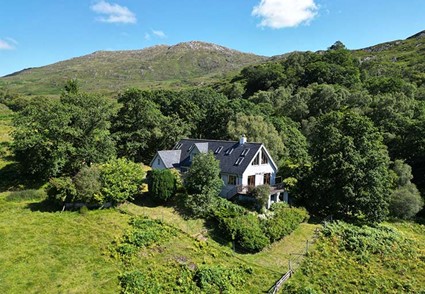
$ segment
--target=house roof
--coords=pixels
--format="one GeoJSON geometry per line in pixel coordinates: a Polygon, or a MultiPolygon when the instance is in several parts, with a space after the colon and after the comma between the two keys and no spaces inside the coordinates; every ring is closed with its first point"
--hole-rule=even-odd
{"type": "Polygon", "coordinates": [[[185,166],[189,167],[191,165],[190,158],[190,154],[195,145],[199,151],[204,152],[211,151],[220,162],[220,168],[222,173],[236,174],[241,175],[246,169],[257,153],[263,145],[262,143],[255,143],[247,142],[241,145],[238,141],[208,140],[196,139],[182,139],[174,146],[174,151],[181,151],[180,156],[180,166],[185,166]]]}
{"type": "Polygon", "coordinates": [[[164,164],[166,168],[171,168],[175,167],[175,168],[179,166],[181,155],[181,150],[161,150],[163,151],[158,151],[158,156],[160,157],[164,164]]]}

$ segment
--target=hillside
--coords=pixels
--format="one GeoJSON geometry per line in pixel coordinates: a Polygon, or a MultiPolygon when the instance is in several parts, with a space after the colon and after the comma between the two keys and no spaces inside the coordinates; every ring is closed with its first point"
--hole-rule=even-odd
{"type": "Polygon", "coordinates": [[[425,31],[421,31],[403,40],[398,40],[384,43],[353,51],[354,56],[358,57],[371,74],[376,74],[381,75],[388,74],[394,77],[410,78],[410,80],[417,81],[421,84],[425,81],[425,31]]]}
{"type": "Polygon", "coordinates": [[[265,57],[244,53],[213,44],[195,41],[176,44],[175,46],[160,45],[140,50],[116,51],[102,51],[41,67],[26,69],[0,78],[0,85],[7,84],[8,88],[20,93],[28,95],[41,94],[58,94],[66,80],[77,78],[80,82],[82,90],[92,92],[115,92],[130,87],[179,87],[190,86],[207,83],[215,80],[230,72],[236,72],[246,66],[260,62],[266,59],[265,57]]]}

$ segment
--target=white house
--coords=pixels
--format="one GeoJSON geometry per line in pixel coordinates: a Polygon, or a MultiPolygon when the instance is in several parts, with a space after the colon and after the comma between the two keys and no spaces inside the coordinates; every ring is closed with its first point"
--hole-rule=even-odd
{"type": "Polygon", "coordinates": [[[229,199],[239,195],[247,195],[253,187],[260,185],[267,184],[271,185],[270,197],[268,207],[274,202],[287,201],[287,194],[284,190],[282,184],[276,182],[277,167],[266,148],[262,143],[247,142],[246,136],[242,136],[239,141],[208,140],[198,139],[183,139],[178,142],[172,150],[163,150],[157,152],[150,164],[153,169],[175,168],[184,173],[190,168],[193,157],[199,153],[213,152],[216,159],[220,161],[221,177],[225,185],[220,194],[221,196],[229,199]]]}

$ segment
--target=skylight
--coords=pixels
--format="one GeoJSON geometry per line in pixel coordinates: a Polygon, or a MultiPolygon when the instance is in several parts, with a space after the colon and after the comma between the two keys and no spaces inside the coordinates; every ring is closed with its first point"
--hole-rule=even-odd
{"type": "Polygon", "coordinates": [[[223,147],[224,146],[219,146],[215,151],[215,152],[213,153],[218,154],[222,151],[223,147]]]}
{"type": "Polygon", "coordinates": [[[225,155],[229,155],[233,152],[234,148],[231,148],[227,150],[225,154],[225,155]]]}
{"type": "Polygon", "coordinates": [[[244,159],[244,157],[239,157],[235,163],[235,165],[240,165],[244,159]]]}
{"type": "Polygon", "coordinates": [[[180,143],[177,143],[175,147],[174,148],[175,150],[179,150],[182,146],[184,144],[180,143]]]}
{"type": "Polygon", "coordinates": [[[249,148],[245,149],[244,149],[241,154],[241,156],[246,156],[250,150],[249,148]]]}

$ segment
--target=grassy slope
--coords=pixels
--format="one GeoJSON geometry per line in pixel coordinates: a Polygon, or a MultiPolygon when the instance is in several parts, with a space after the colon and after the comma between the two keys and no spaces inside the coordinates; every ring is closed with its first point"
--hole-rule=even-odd
{"type": "Polygon", "coordinates": [[[74,293],[113,293],[118,291],[118,275],[123,269],[121,264],[110,256],[110,247],[113,241],[122,235],[126,229],[130,214],[121,212],[125,210],[133,215],[147,215],[153,218],[160,218],[182,230],[178,235],[163,245],[141,251],[134,266],[148,273],[157,272],[165,272],[169,275],[162,275],[163,283],[175,284],[177,265],[181,263],[198,265],[205,264],[219,264],[227,266],[237,266],[241,264],[247,264],[252,267],[254,273],[241,292],[245,293],[266,291],[286,269],[288,255],[285,249],[302,250],[304,245],[304,238],[312,235],[315,225],[304,224],[292,235],[259,254],[251,255],[236,254],[230,248],[220,245],[211,239],[197,241],[196,237],[203,231],[203,223],[199,220],[185,221],[170,208],[160,207],[142,207],[131,204],[124,205],[120,211],[114,210],[92,211],[85,215],[74,212],[47,212],[39,211],[44,207],[32,202],[6,202],[7,193],[3,193],[0,197],[0,239],[0,247],[2,251],[0,258],[0,293],[25,293],[32,292],[55,293],[63,291],[74,293]],[[189,227],[189,234],[184,233],[189,227]]]}
{"type": "MultiPolygon", "coordinates": [[[[319,241],[317,248],[309,257],[301,268],[288,283],[288,287],[294,289],[304,288],[313,290],[308,293],[423,293],[425,289],[425,226],[407,222],[402,223],[385,223],[384,225],[396,229],[404,236],[413,241],[412,248],[408,248],[418,251],[414,254],[400,254],[394,253],[365,255],[366,257],[354,253],[339,249],[337,240],[332,238],[325,238],[319,241]]],[[[398,250],[394,244],[394,251],[398,250]]]]}

